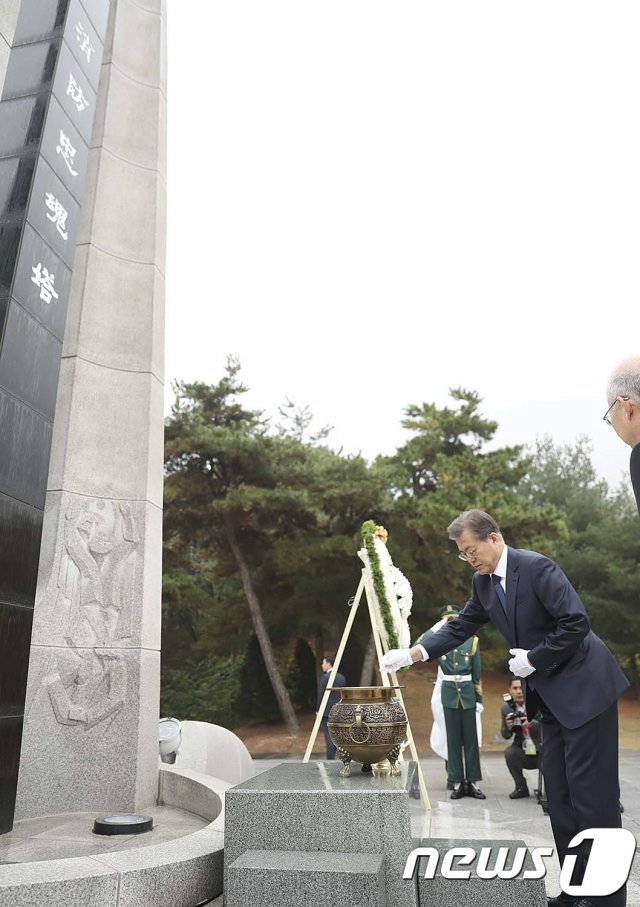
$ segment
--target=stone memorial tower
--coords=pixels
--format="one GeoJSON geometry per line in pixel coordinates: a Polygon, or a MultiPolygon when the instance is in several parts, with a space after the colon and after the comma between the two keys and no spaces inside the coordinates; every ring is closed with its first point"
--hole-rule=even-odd
{"type": "MultiPolygon", "coordinates": [[[[48,209],[50,230],[68,236],[58,251],[68,277],[68,309],[57,370],[50,377],[52,435],[36,585],[15,813],[15,819],[74,811],[138,811],[155,802],[157,791],[163,454],[163,337],[166,171],[166,0],[37,0],[41,8],[50,6],[57,30],[46,37],[59,50],[41,148],[46,161],[47,128],[57,137],[59,163],[73,171],[75,161],[87,160],[84,192],[70,188],[67,231],[59,207],[48,209]],[[77,159],[61,139],[67,122],[51,120],[64,93],[75,108],[92,109],[92,129],[82,134],[82,121],[70,123],[67,134],[77,159]],[[101,59],[95,72],[80,72],[73,86],[63,65],[78,58],[83,42],[101,59]]],[[[15,27],[28,1],[0,0],[0,83],[15,27]]],[[[0,395],[2,391],[3,357],[11,356],[11,339],[6,330],[0,351],[0,395]]],[[[37,186],[37,170],[31,200],[52,194],[48,186],[37,186]]],[[[52,243],[35,223],[35,239],[52,243]]],[[[47,252],[37,249],[44,276],[47,252]]],[[[30,228],[28,213],[21,248],[30,228]]],[[[10,74],[16,46],[8,63],[10,74]]]]}

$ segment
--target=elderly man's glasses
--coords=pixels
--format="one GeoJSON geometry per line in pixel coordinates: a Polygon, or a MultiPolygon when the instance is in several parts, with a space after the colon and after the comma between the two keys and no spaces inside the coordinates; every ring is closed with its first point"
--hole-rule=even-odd
{"type": "Polygon", "coordinates": [[[603,417],[603,421],[607,424],[611,426],[612,424],[611,416],[611,412],[616,403],[620,401],[627,401],[631,398],[628,396],[618,395],[614,400],[603,417]]]}
{"type": "Polygon", "coordinates": [[[458,554],[458,558],[464,561],[469,561],[475,558],[477,553],[477,547],[473,547],[475,548],[470,548],[463,551],[458,554]]]}

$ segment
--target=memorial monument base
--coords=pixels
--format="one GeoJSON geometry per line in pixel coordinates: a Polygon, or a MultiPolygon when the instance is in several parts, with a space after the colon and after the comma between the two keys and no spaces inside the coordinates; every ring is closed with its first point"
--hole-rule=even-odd
{"type": "Polygon", "coordinates": [[[209,902],[221,893],[223,880],[224,794],[229,785],[223,781],[191,770],[162,766],[159,771],[158,814],[153,831],[120,840],[92,834],[94,814],[88,813],[23,820],[0,843],[0,907],[15,907],[89,905],[95,907],[190,907],[209,902]],[[58,858],[66,852],[75,852],[78,856],[58,858]]]}
{"type": "MultiPolygon", "coordinates": [[[[464,868],[472,871],[469,880],[449,879],[436,873],[434,879],[423,879],[425,864],[419,859],[413,879],[402,878],[406,862],[414,847],[433,847],[440,853],[439,867],[445,852],[453,847],[473,847],[479,855],[482,847],[509,846],[509,866],[516,848],[525,846],[524,841],[478,841],[411,838],[410,795],[415,773],[415,763],[403,763],[400,777],[382,777],[356,772],[349,778],[340,777],[340,762],[283,763],[227,791],[225,804],[224,907],[251,907],[262,902],[274,907],[324,907],[328,903],[358,907],[361,903],[381,907],[455,907],[464,901],[465,907],[486,907],[487,903],[512,907],[545,907],[546,899],[543,879],[481,879],[474,868],[478,859],[464,868]]],[[[534,867],[529,854],[524,869],[534,867]]]]}

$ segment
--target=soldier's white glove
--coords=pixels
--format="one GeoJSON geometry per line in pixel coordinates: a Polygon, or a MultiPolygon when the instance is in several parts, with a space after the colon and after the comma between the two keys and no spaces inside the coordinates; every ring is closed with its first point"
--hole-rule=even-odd
{"type": "Polygon", "coordinates": [[[402,667],[408,666],[412,665],[413,661],[409,649],[391,649],[383,656],[382,663],[382,668],[385,672],[394,671],[402,667]]]}
{"type": "Polygon", "coordinates": [[[509,660],[509,668],[512,674],[518,677],[524,678],[533,673],[535,669],[530,663],[527,657],[529,650],[525,650],[520,648],[516,648],[508,650],[514,657],[509,660]]]}
{"type": "Polygon", "coordinates": [[[483,704],[477,701],[476,706],[476,711],[479,715],[483,712],[484,708],[483,704]]]}

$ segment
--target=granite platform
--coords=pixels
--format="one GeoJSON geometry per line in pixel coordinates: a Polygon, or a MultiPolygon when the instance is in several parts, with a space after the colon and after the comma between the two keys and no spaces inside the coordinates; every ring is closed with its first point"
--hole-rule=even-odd
{"type": "MultiPolygon", "coordinates": [[[[495,907],[546,907],[546,897],[543,879],[480,879],[472,866],[468,882],[441,876],[424,880],[421,865],[411,878],[402,878],[407,860],[414,847],[436,846],[442,855],[448,847],[488,843],[471,841],[465,823],[459,824],[457,837],[438,841],[415,833],[431,819],[415,799],[415,763],[403,763],[400,777],[378,777],[356,771],[349,779],[340,777],[341,763],[317,761],[307,763],[287,761],[227,791],[226,810],[224,907],[252,907],[257,903],[285,907],[301,904],[316,907],[328,901],[322,885],[332,892],[329,902],[346,906],[359,904],[362,890],[371,891],[364,903],[389,907],[448,907],[460,903],[460,885],[464,884],[464,903],[469,907],[486,907],[488,896],[495,907]],[[383,882],[375,883],[377,872],[383,882]]],[[[516,849],[527,849],[524,841],[519,839],[497,840],[496,845],[509,848],[508,865],[512,865],[516,849]]]]}
{"type": "MultiPolygon", "coordinates": [[[[239,890],[227,884],[234,877],[231,867],[246,851],[272,850],[296,853],[339,852],[345,854],[367,854],[383,858],[386,895],[393,907],[415,907],[415,886],[406,884],[402,878],[402,869],[412,846],[409,812],[408,763],[404,764],[401,776],[380,778],[357,771],[349,778],[340,777],[341,762],[288,762],[267,771],[229,790],[226,795],[225,852],[225,907],[244,907],[251,902],[241,897],[239,890]]],[[[290,868],[294,867],[296,858],[290,857],[290,868]]]]}
{"type": "MultiPolygon", "coordinates": [[[[533,795],[527,799],[511,800],[508,795],[514,787],[501,752],[482,752],[483,780],[481,786],[486,795],[486,801],[466,798],[452,802],[446,789],[446,777],[443,760],[432,754],[420,759],[431,801],[431,810],[425,813],[417,799],[409,798],[409,809],[412,842],[416,846],[428,838],[430,843],[445,846],[447,840],[461,841],[471,839],[480,844],[496,841],[509,841],[513,846],[518,841],[524,841],[529,849],[553,846],[550,822],[533,795]]],[[[630,829],[640,843],[640,750],[622,750],[620,754],[621,799],[624,806],[623,827],[630,829]]],[[[640,905],[640,856],[636,856],[627,885],[628,905],[640,905]]],[[[544,883],[547,895],[557,895],[559,891],[559,865],[554,855],[546,861],[547,873],[544,883]]],[[[287,756],[273,755],[255,760],[256,771],[266,771],[286,762],[296,761],[287,756]]],[[[537,782],[537,772],[527,771],[525,775],[532,791],[537,782]]],[[[458,897],[451,904],[463,902],[459,894],[461,885],[467,891],[467,881],[458,882],[458,897]]],[[[272,847],[273,830],[260,847],[272,847]]],[[[211,907],[224,907],[221,896],[211,901],[211,907]]],[[[267,898],[263,907],[273,907],[274,901],[267,898]]],[[[450,907],[445,899],[438,907],[450,907]]],[[[491,894],[492,903],[501,903],[491,894]]],[[[436,894],[433,887],[428,894],[436,894]]]]}

